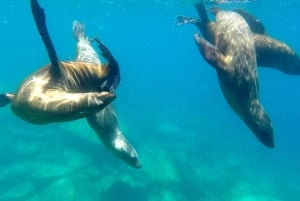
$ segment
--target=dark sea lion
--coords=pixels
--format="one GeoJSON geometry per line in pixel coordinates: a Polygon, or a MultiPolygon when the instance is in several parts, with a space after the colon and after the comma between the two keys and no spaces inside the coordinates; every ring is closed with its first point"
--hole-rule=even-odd
{"type": "Polygon", "coordinates": [[[253,132],[262,143],[268,147],[274,148],[273,129],[270,119],[259,102],[259,89],[257,75],[257,68],[254,41],[249,27],[247,23],[240,15],[235,12],[216,10],[215,8],[216,20],[214,31],[214,36],[215,46],[196,33],[195,39],[201,54],[208,63],[216,69],[220,85],[224,96],[230,106],[253,132]]]}
{"type": "MultiPolygon", "coordinates": [[[[281,41],[275,39],[267,35],[265,28],[261,21],[247,12],[241,9],[236,9],[232,11],[240,14],[248,24],[251,30],[253,35],[256,52],[257,62],[258,66],[276,69],[284,73],[292,75],[300,75],[300,56],[289,46],[285,43],[281,41]]],[[[211,43],[214,44],[214,22],[209,20],[206,10],[203,3],[195,4],[200,19],[184,16],[178,16],[176,25],[189,24],[195,24],[203,35],[203,37],[211,43]]]]}
{"type": "MultiPolygon", "coordinates": [[[[92,114],[86,117],[87,121],[89,124],[97,134],[100,139],[107,148],[112,151],[115,155],[123,160],[133,167],[137,168],[142,167],[138,159],[138,155],[136,151],[132,145],[128,141],[122,133],[119,127],[117,115],[114,108],[112,104],[106,105],[106,107],[95,114],[92,114]]],[[[75,38],[77,41],[77,52],[76,61],[81,62],[89,62],[94,63],[101,64],[101,60],[100,60],[98,55],[92,47],[91,42],[85,35],[85,30],[84,25],[77,21],[73,21],[73,31],[75,38]]],[[[108,90],[113,93],[120,81],[120,71],[116,69],[114,83],[108,84],[113,87],[108,90]]],[[[107,48],[107,52],[103,56],[111,61],[110,64],[114,60],[115,65],[118,65],[115,60],[107,57],[107,55],[112,55],[107,48]]],[[[101,50],[103,45],[96,37],[91,41],[96,41],[101,50]]]]}
{"type": "MultiPolygon", "coordinates": [[[[2,100],[1,106],[11,103],[11,108],[14,113],[21,118],[26,121],[37,124],[42,124],[67,121],[78,119],[98,112],[107,105],[112,102],[115,97],[113,93],[102,90],[111,88],[114,85],[109,86],[109,84],[117,82],[118,76],[114,76],[117,67],[114,62],[103,65],[98,63],[79,62],[65,62],[59,61],[47,29],[44,11],[40,6],[37,0],[31,0],[31,9],[40,35],[47,50],[51,63],[43,67],[28,77],[20,86],[15,94],[2,94],[0,100],[2,100]]],[[[107,48],[101,46],[104,55],[107,53],[107,48]]]]}
{"type": "Polygon", "coordinates": [[[300,75],[300,57],[290,46],[283,42],[275,39],[267,35],[255,34],[253,34],[255,45],[257,60],[259,66],[269,68],[276,69],[286,74],[293,75],[300,75]]]}

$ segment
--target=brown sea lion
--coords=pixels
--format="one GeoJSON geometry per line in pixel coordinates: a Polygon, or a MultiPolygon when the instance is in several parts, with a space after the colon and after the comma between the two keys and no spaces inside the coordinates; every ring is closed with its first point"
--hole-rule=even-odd
{"type": "Polygon", "coordinates": [[[257,67],[254,40],[248,24],[240,15],[235,12],[226,11],[222,11],[218,9],[214,9],[216,16],[216,22],[214,26],[214,45],[197,34],[195,34],[195,39],[201,54],[208,63],[216,69],[219,81],[223,94],[229,105],[239,116],[252,131],[261,142],[268,147],[274,148],[273,129],[270,119],[259,102],[259,94],[257,74],[257,67]]]}
{"type": "MultiPolygon", "coordinates": [[[[276,69],[284,73],[292,75],[300,75],[300,56],[290,46],[283,42],[275,39],[267,35],[265,28],[261,21],[247,12],[241,9],[232,10],[241,15],[245,19],[249,26],[251,30],[253,35],[256,52],[257,62],[258,66],[276,69]]],[[[177,25],[187,24],[191,23],[196,25],[202,34],[205,39],[214,45],[214,29],[215,23],[209,20],[206,10],[203,3],[195,4],[200,19],[184,16],[177,16],[177,25]]]]}
{"type": "MultiPolygon", "coordinates": [[[[103,64],[77,61],[73,62],[61,62],[58,58],[47,29],[44,11],[40,6],[37,0],[31,0],[31,7],[37,28],[47,50],[51,63],[43,67],[26,78],[15,94],[8,93],[0,95],[0,105],[5,105],[11,102],[11,109],[15,114],[24,120],[36,124],[42,124],[67,121],[78,119],[98,112],[114,100],[115,95],[106,89],[116,86],[118,78],[117,71],[118,67],[115,62],[102,65],[103,64]]],[[[107,47],[101,46],[103,54],[107,54],[107,47]]],[[[109,53],[107,56],[108,60],[116,61],[109,53]]]]}

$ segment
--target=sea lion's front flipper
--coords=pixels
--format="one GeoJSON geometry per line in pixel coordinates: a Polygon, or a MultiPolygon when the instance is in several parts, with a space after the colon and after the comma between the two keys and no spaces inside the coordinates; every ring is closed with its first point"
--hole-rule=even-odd
{"type": "Polygon", "coordinates": [[[257,62],[258,66],[273,68],[278,70],[284,73],[292,75],[300,75],[300,56],[290,47],[285,43],[274,39],[268,36],[264,35],[257,34],[253,34],[254,39],[257,58],[257,62]]]}
{"type": "Polygon", "coordinates": [[[130,165],[136,168],[140,168],[141,166],[139,162],[138,155],[136,151],[132,145],[128,141],[121,132],[119,128],[117,117],[114,109],[111,103],[102,110],[95,114],[93,114],[87,117],[87,120],[89,124],[97,134],[98,136],[105,146],[117,156],[130,165]]]}
{"type": "Polygon", "coordinates": [[[13,101],[12,104],[12,110],[19,116],[23,119],[29,122],[37,124],[45,124],[51,122],[61,122],[79,119],[96,113],[103,109],[115,99],[115,95],[111,93],[107,92],[99,92],[77,93],[69,93],[62,91],[50,89],[41,94],[34,97],[31,102],[25,102],[21,107],[13,101]],[[30,107],[31,111],[27,109],[30,107]]]}
{"type": "Polygon", "coordinates": [[[41,8],[37,0],[31,0],[31,7],[34,19],[40,35],[43,41],[46,48],[52,65],[51,70],[51,72],[54,77],[58,77],[61,75],[59,61],[58,63],[58,58],[53,44],[50,37],[46,24],[46,20],[44,10],[45,9],[41,8]]]}
{"type": "Polygon", "coordinates": [[[199,16],[202,22],[202,23],[206,24],[209,23],[209,20],[206,8],[205,7],[204,3],[199,3],[195,4],[196,9],[199,16]]]}
{"type": "Polygon", "coordinates": [[[197,34],[195,34],[194,37],[195,40],[199,50],[201,54],[208,63],[212,66],[218,70],[226,71],[227,62],[229,62],[230,58],[226,58],[220,51],[216,46],[214,46],[202,37],[201,37],[197,34]]]}
{"type": "Polygon", "coordinates": [[[249,26],[250,28],[253,33],[262,34],[266,34],[265,28],[261,21],[257,18],[249,13],[241,9],[235,9],[234,12],[235,12],[242,16],[249,26]]]}
{"type": "Polygon", "coordinates": [[[111,92],[114,92],[118,86],[121,78],[120,75],[119,65],[117,61],[113,56],[109,50],[98,38],[94,38],[94,40],[97,44],[98,46],[101,51],[102,56],[108,61],[108,63],[107,67],[109,71],[109,74],[104,85],[102,86],[102,90],[107,90],[111,92]]]}
{"type": "Polygon", "coordinates": [[[0,107],[3,107],[10,103],[11,103],[12,99],[13,101],[14,95],[15,94],[6,93],[4,94],[0,94],[0,107]]]}

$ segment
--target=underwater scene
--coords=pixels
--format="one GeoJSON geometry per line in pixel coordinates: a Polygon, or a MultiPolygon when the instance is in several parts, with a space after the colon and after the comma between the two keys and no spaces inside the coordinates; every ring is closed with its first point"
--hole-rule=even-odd
{"type": "MultiPolygon", "coordinates": [[[[127,139],[115,144],[116,149],[130,143],[136,151],[141,168],[137,168],[105,146],[85,118],[58,123],[34,124],[26,122],[13,113],[10,105],[0,108],[0,201],[208,201],[293,201],[300,200],[300,106],[300,70],[286,73],[282,68],[289,66],[300,68],[299,60],[300,48],[299,0],[212,0],[202,1],[207,10],[216,6],[223,10],[241,9],[252,15],[255,22],[263,25],[265,32],[260,36],[273,38],[284,48],[294,51],[287,53],[280,49],[269,54],[267,44],[261,52],[256,45],[257,67],[257,90],[259,94],[259,101],[268,115],[273,132],[274,147],[264,145],[245,122],[230,106],[223,95],[215,67],[205,60],[194,41],[194,33],[203,34],[194,24],[178,25],[178,16],[188,16],[194,19],[200,19],[195,4],[202,2],[195,0],[79,0],[66,1],[61,0],[39,0],[40,5],[45,11],[47,27],[56,51],[59,61],[75,61],[78,50],[72,27],[75,20],[84,23],[86,36],[90,39],[97,37],[109,50],[119,65],[121,80],[115,90],[116,98],[113,102],[121,132],[127,139]],[[264,60],[268,56],[268,62],[276,67],[265,66],[264,60]],[[290,66],[290,57],[299,59],[290,66]]],[[[33,16],[29,0],[7,0],[0,3],[0,49],[1,55],[0,93],[15,93],[25,79],[37,70],[51,62],[37,29],[33,16]]],[[[98,48],[96,43],[92,42],[92,46],[98,54],[102,63],[106,63],[107,59],[98,48]]],[[[214,22],[217,18],[209,11],[208,18],[214,22]]],[[[256,34],[254,29],[250,34],[256,34]]]]}

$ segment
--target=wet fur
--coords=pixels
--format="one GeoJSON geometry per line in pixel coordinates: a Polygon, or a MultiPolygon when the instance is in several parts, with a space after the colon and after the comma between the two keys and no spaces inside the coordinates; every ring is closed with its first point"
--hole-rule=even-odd
{"type": "Polygon", "coordinates": [[[101,85],[105,80],[109,72],[106,65],[97,64],[80,62],[59,62],[59,64],[63,74],[59,79],[53,79],[50,69],[52,64],[47,65],[31,75],[22,83],[16,93],[11,105],[13,111],[21,118],[29,122],[37,124],[42,124],[56,122],[67,121],[81,118],[96,112],[102,109],[115,98],[113,94],[98,91],[101,85]],[[104,99],[108,103],[104,104],[104,99]]]}
{"type": "Polygon", "coordinates": [[[273,130],[271,122],[268,116],[265,112],[259,101],[258,84],[256,66],[256,56],[253,36],[247,23],[241,16],[234,12],[224,11],[218,11],[216,15],[216,21],[214,31],[214,45],[195,34],[195,38],[200,51],[206,61],[216,69],[220,85],[224,96],[230,106],[253,132],[260,141],[265,145],[269,147],[274,147],[273,134],[273,130]]]}

